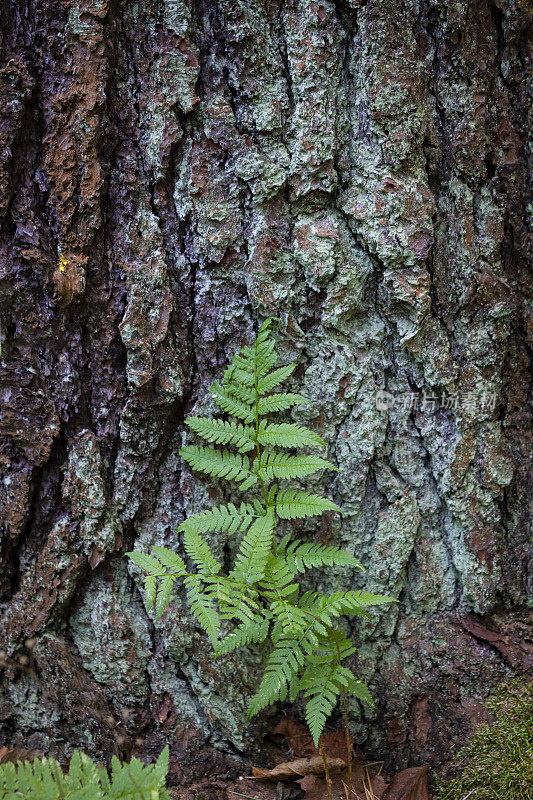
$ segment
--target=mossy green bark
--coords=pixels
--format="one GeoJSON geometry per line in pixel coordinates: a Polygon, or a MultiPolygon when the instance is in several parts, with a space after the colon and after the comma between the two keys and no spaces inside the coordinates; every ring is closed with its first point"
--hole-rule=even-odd
{"type": "Polygon", "coordinates": [[[486,706],[491,715],[491,722],[476,726],[467,747],[455,758],[452,766],[458,774],[453,780],[441,781],[438,791],[438,800],[451,800],[469,796],[476,800],[531,800],[533,796],[533,683],[525,683],[523,679],[512,681],[503,686],[487,701],[486,706]]]}

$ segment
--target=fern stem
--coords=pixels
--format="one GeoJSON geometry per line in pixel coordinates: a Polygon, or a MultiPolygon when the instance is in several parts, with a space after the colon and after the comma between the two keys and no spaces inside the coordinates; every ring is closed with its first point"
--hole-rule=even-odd
{"type": "Polygon", "coordinates": [[[254,377],[255,399],[255,437],[257,457],[258,466],[257,471],[257,475],[259,479],[263,495],[265,505],[265,509],[268,506],[267,495],[263,479],[260,474],[261,464],[261,453],[259,441],[259,395],[257,369],[257,358],[254,358],[254,377]]]}
{"type": "Polygon", "coordinates": [[[346,738],[348,774],[348,800],[351,800],[352,796],[352,749],[351,740],[348,723],[348,717],[346,695],[344,687],[342,689],[342,695],[344,715],[345,732],[346,738]]]}
{"type": "Polygon", "coordinates": [[[322,757],[323,762],[324,766],[327,790],[328,800],[333,800],[332,795],[331,784],[331,780],[329,770],[325,753],[322,740],[322,737],[320,737],[319,742],[319,750],[322,757]]]}
{"type": "MultiPolygon", "coordinates": [[[[348,782],[348,800],[351,800],[352,796],[352,754],[351,739],[349,730],[347,705],[345,689],[343,685],[342,690],[342,695],[344,718],[345,732],[347,752],[348,782]]],[[[336,641],[338,664],[341,665],[341,655],[338,641],[336,641]]]]}

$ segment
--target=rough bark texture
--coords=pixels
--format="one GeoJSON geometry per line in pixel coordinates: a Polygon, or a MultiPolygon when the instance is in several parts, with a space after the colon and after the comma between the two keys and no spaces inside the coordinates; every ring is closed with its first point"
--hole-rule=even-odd
{"type": "Polygon", "coordinates": [[[179,597],[156,629],[142,608],[138,573],[129,574],[123,551],[157,543],[178,546],[176,528],[186,512],[221,498],[223,491],[184,470],[177,453],[191,408],[208,408],[206,388],[267,313],[282,319],[281,352],[302,364],[293,383],[313,396],[317,410],[293,415],[317,427],[342,471],[326,488],[347,514],[301,531],[351,548],[368,567],[367,576],[334,574],[330,586],[364,586],[399,597],[398,606],[358,629],[359,669],[374,689],[378,711],[350,706],[353,731],[367,752],[397,763],[440,762],[464,735],[481,696],[509,673],[526,669],[532,653],[527,576],[533,439],[531,423],[532,283],[527,261],[528,0],[113,0],[0,0],[0,297],[2,306],[1,543],[1,679],[0,734],[5,741],[55,751],[77,745],[97,754],[158,751],[165,742],[172,743],[174,778],[234,770],[270,722],[246,725],[244,707],[257,680],[258,656],[250,652],[215,661],[179,597]]]}

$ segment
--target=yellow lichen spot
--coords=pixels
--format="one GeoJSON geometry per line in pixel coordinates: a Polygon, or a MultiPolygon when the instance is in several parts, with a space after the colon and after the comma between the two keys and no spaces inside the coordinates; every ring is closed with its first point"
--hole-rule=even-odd
{"type": "Polygon", "coordinates": [[[63,254],[60,258],[59,263],[59,272],[64,273],[68,264],[68,261],[64,255],[63,254]]]}

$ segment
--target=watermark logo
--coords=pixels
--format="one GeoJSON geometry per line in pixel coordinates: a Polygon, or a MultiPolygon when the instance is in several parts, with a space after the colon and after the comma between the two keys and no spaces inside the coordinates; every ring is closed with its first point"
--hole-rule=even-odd
{"type": "Polygon", "coordinates": [[[394,394],[384,390],[378,390],[375,397],[376,409],[381,412],[388,412],[394,407],[399,410],[406,411],[419,411],[425,413],[435,413],[438,409],[468,412],[480,412],[494,411],[496,407],[498,396],[496,392],[483,391],[479,393],[475,392],[460,392],[435,394],[423,392],[407,392],[394,394]]]}
{"type": "Polygon", "coordinates": [[[383,390],[379,390],[376,395],[376,406],[379,411],[387,411],[391,409],[394,405],[395,401],[395,397],[390,393],[383,390]]]}

